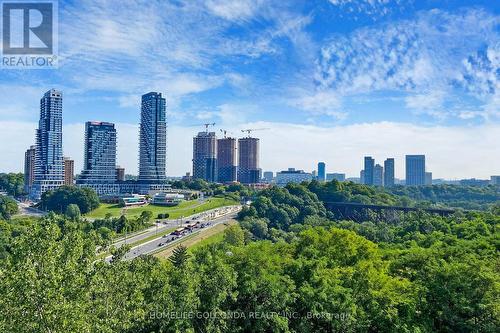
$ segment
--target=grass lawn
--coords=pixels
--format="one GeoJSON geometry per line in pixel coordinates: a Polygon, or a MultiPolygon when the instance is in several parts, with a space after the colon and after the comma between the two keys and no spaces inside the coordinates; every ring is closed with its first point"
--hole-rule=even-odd
{"type": "Polygon", "coordinates": [[[166,259],[172,254],[174,249],[181,244],[187,247],[190,252],[199,247],[205,245],[222,241],[223,237],[223,232],[228,226],[236,223],[236,221],[232,220],[226,225],[221,223],[216,226],[211,228],[207,230],[203,230],[196,234],[188,236],[185,239],[178,243],[173,244],[165,249],[153,255],[161,259],[166,259]]]}
{"type": "Polygon", "coordinates": [[[152,204],[139,207],[134,207],[126,208],[120,207],[116,204],[101,204],[100,207],[85,215],[86,217],[95,218],[104,218],[109,212],[112,216],[117,217],[123,213],[130,218],[137,217],[144,211],[151,211],[153,214],[153,218],[157,218],[158,213],[166,213],[170,214],[169,219],[176,219],[182,216],[186,217],[191,215],[219,207],[237,204],[238,202],[230,199],[213,197],[201,202],[196,200],[190,201],[183,201],[178,205],[173,207],[157,206],[152,204]]]}

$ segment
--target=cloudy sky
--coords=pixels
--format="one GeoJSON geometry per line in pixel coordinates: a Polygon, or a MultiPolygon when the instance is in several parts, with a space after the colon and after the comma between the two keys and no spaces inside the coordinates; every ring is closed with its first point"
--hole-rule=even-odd
{"type": "Polygon", "coordinates": [[[387,157],[396,157],[396,177],[404,177],[404,154],[426,154],[428,170],[437,178],[485,178],[500,173],[500,4],[496,1],[378,0],[314,0],[270,1],[252,0],[92,1],[59,1],[59,68],[52,70],[0,70],[0,171],[22,171],[24,150],[33,142],[39,114],[39,98],[51,87],[64,92],[64,154],[76,159],[76,170],[82,167],[84,122],[90,120],[115,121],[118,131],[118,163],[132,173],[137,172],[139,104],[141,94],[157,90],[166,96],[169,127],[168,142],[168,175],[182,175],[191,169],[192,138],[205,122],[216,122],[215,130],[225,129],[240,137],[243,128],[270,128],[253,134],[261,138],[261,165],[264,170],[278,170],[291,167],[312,171],[319,160],[327,162],[327,172],[342,172],[350,176],[358,176],[365,155],[372,155],[380,164],[387,157]]]}

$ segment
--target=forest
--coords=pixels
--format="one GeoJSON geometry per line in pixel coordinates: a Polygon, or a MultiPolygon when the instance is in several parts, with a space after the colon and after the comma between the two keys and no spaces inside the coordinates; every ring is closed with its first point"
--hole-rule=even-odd
{"type": "Polygon", "coordinates": [[[335,219],[322,203],[333,200],[340,200],[392,204],[400,204],[398,195],[383,192],[361,185],[344,185],[335,182],[322,184],[321,183],[291,184],[284,188],[275,187],[256,193],[251,205],[239,214],[239,224],[225,230],[223,241],[191,250],[179,246],[167,261],[146,255],[130,261],[120,260],[125,250],[115,251],[111,264],[96,258],[96,246],[103,243],[102,235],[83,220],[53,213],[41,219],[5,219],[0,222],[0,300],[0,332],[497,332],[500,327],[499,221],[500,211],[498,204],[482,211],[460,211],[445,217],[419,211],[405,214],[395,221],[351,221],[335,219]]]}

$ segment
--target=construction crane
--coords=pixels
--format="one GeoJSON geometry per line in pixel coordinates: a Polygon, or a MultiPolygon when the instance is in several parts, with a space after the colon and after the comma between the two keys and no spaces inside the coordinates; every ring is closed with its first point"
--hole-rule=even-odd
{"type": "Polygon", "coordinates": [[[248,134],[248,137],[250,137],[251,132],[257,131],[268,130],[271,128],[259,128],[257,129],[245,129],[240,131],[244,133],[245,132],[249,133],[248,134]]]}
{"type": "Polygon", "coordinates": [[[202,124],[188,125],[193,127],[204,126],[205,128],[205,132],[209,133],[208,132],[208,128],[211,126],[215,126],[215,123],[206,123],[202,124]]]}
{"type": "Polygon", "coordinates": [[[208,134],[208,130],[209,126],[215,126],[215,122],[213,123],[207,123],[203,124],[205,127],[206,134],[207,132],[208,134]]]}
{"type": "Polygon", "coordinates": [[[219,130],[223,133],[225,139],[226,137],[227,139],[227,134],[230,133],[228,134],[232,134],[234,133],[229,131],[222,129],[219,130]]]}

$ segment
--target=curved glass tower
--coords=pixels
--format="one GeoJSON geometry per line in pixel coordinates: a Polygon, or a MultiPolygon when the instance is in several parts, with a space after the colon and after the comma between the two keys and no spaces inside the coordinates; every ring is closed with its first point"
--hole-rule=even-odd
{"type": "Polygon", "coordinates": [[[160,183],[166,181],[166,142],[167,138],[166,111],[166,100],[162,97],[161,93],[151,92],[142,96],[141,111],[140,133],[139,142],[139,182],[146,183],[160,183]]]}
{"type": "Polygon", "coordinates": [[[39,126],[36,132],[35,167],[34,174],[34,180],[30,195],[32,199],[38,200],[44,192],[55,189],[65,184],[64,183],[63,150],[62,149],[62,92],[52,89],[44,94],[40,102],[40,115],[39,126]]]}

